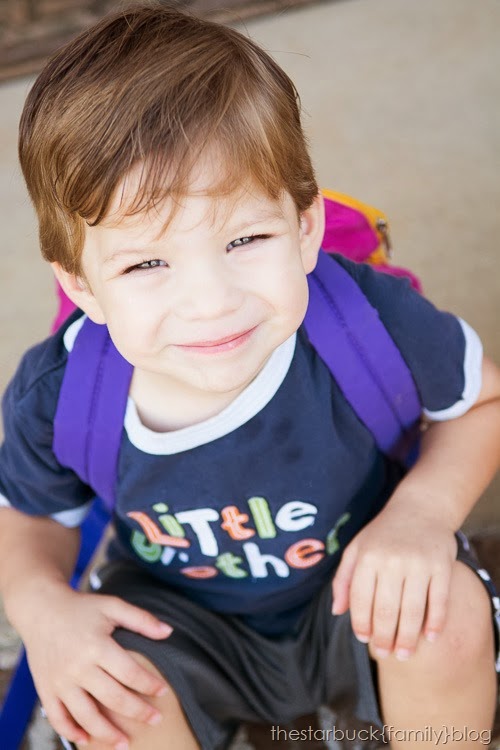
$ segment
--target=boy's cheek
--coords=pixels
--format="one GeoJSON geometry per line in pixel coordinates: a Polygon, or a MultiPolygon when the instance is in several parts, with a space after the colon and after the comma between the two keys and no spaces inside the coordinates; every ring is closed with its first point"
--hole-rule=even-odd
{"type": "Polygon", "coordinates": [[[108,331],[118,351],[129,361],[134,365],[138,364],[140,359],[156,353],[173,341],[174,332],[167,324],[162,315],[154,315],[154,311],[148,310],[146,305],[138,305],[131,303],[130,306],[116,308],[107,318],[108,331]]]}

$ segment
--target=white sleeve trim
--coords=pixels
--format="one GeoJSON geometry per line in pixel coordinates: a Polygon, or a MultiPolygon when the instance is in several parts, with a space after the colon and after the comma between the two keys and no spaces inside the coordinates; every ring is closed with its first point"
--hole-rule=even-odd
{"type": "Polygon", "coordinates": [[[474,404],[477,400],[482,386],[482,372],[483,350],[482,344],[478,335],[470,325],[460,318],[458,319],[464,333],[465,341],[464,374],[464,390],[460,400],[448,408],[437,411],[431,411],[423,409],[424,415],[432,421],[445,421],[459,417],[466,413],[474,404]]]}
{"type": "Polygon", "coordinates": [[[93,502],[92,500],[81,506],[51,514],[50,517],[62,525],[69,528],[73,528],[81,525],[88,513],[93,502]]]}
{"type": "Polygon", "coordinates": [[[12,507],[10,502],[9,502],[7,498],[0,493],[0,507],[12,507]]]}
{"type": "MultiPolygon", "coordinates": [[[[48,516],[65,527],[72,528],[79,526],[83,521],[88,513],[93,502],[93,499],[87,503],[76,508],[57,512],[48,516]]],[[[0,507],[14,507],[4,495],[0,493],[0,507]]]]}

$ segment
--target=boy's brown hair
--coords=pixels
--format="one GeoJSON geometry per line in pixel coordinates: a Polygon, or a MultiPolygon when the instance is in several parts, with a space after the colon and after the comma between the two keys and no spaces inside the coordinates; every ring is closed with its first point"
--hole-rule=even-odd
{"type": "Polygon", "coordinates": [[[301,124],[298,95],[292,82],[271,57],[245,36],[230,28],[191,16],[172,7],[151,3],[135,5],[109,16],[62,48],[47,64],[29,94],[20,123],[19,153],[24,176],[38,215],[42,253],[47,260],[59,262],[65,270],[79,275],[85,223],[98,224],[105,216],[117,186],[134,166],[144,164],[138,194],[126,212],[136,213],[171,195],[175,199],[187,193],[191,171],[207,147],[214,149],[221,160],[221,180],[210,192],[227,195],[250,179],[275,200],[286,190],[292,197],[299,213],[310,206],[318,190],[301,124]]]}

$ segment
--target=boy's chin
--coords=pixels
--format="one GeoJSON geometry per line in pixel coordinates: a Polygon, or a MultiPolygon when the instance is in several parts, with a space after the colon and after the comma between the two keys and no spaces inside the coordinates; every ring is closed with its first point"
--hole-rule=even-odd
{"type": "Polygon", "coordinates": [[[222,396],[224,395],[236,397],[240,393],[251,383],[263,368],[258,368],[255,372],[245,373],[240,372],[236,374],[233,373],[227,376],[221,373],[202,378],[192,383],[193,387],[208,396],[210,394],[222,396]]]}

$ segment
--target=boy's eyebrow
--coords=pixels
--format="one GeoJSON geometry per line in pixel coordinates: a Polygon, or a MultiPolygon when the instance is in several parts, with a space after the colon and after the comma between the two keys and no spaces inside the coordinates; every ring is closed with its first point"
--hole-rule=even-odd
{"type": "Polygon", "coordinates": [[[283,213],[279,208],[271,209],[261,211],[256,215],[252,214],[246,215],[243,214],[226,225],[226,228],[229,233],[237,231],[240,227],[256,225],[271,220],[280,220],[284,218],[283,213]]]}
{"type": "Polygon", "coordinates": [[[152,248],[146,251],[146,248],[140,247],[135,248],[121,248],[115,251],[110,255],[104,259],[103,264],[105,265],[110,264],[114,262],[123,258],[130,257],[136,257],[145,253],[146,252],[152,252],[152,248]]]}

